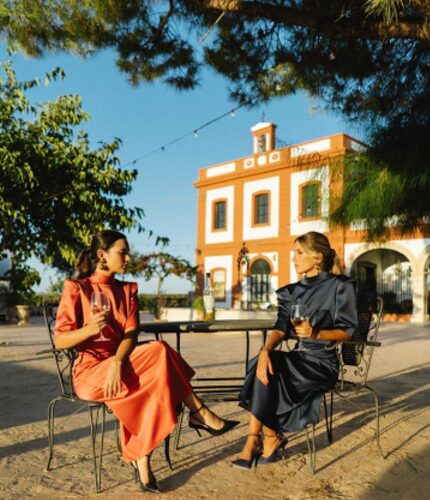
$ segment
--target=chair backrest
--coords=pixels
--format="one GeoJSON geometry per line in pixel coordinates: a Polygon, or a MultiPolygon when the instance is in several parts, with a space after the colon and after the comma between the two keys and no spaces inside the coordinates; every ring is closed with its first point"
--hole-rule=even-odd
{"type": "Polygon", "coordinates": [[[57,304],[48,304],[44,303],[42,309],[45,322],[57,370],[58,378],[62,394],[73,399],[75,398],[72,375],[73,364],[77,356],[77,351],[74,349],[60,350],[55,347],[54,333],[57,304]]]}
{"type": "MultiPolygon", "coordinates": [[[[340,372],[342,380],[345,374],[352,372],[358,378],[360,383],[365,384],[367,380],[373,354],[374,346],[367,346],[363,344],[353,345],[355,344],[342,343],[340,349],[340,372]]],[[[359,324],[353,335],[352,340],[359,341],[376,341],[378,335],[380,323],[382,315],[383,302],[382,298],[378,297],[375,306],[376,311],[373,311],[372,303],[365,298],[358,297],[358,318],[359,324]]]]}

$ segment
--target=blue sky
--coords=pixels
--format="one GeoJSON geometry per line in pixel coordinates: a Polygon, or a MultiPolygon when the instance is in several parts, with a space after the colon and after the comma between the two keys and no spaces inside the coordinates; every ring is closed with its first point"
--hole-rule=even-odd
{"type": "MultiPolygon", "coordinates": [[[[137,88],[130,85],[125,74],[120,73],[115,64],[115,55],[108,50],[86,59],[71,55],[51,55],[39,60],[27,58],[19,54],[10,59],[3,47],[1,60],[12,59],[19,80],[40,76],[60,65],[66,73],[66,79],[31,91],[30,97],[36,101],[54,100],[59,94],[78,94],[82,96],[84,110],[90,114],[92,120],[82,128],[88,132],[93,145],[100,141],[110,142],[114,137],[120,137],[123,143],[118,155],[124,165],[193,130],[236,106],[228,97],[228,82],[207,70],[202,75],[200,86],[195,91],[179,92],[160,83],[142,84],[137,88]]],[[[316,101],[302,94],[287,98],[280,98],[260,107],[239,110],[234,117],[228,116],[200,132],[198,139],[191,135],[164,150],[146,157],[136,163],[139,175],[132,192],[124,202],[129,206],[141,206],[145,211],[145,225],[157,234],[169,237],[171,241],[168,251],[194,262],[196,234],[196,191],[192,184],[196,180],[199,168],[251,154],[252,146],[250,128],[262,119],[278,124],[277,137],[288,145],[339,132],[347,132],[360,139],[360,134],[338,116],[322,110],[316,101]]],[[[142,253],[153,250],[153,245],[145,234],[130,233],[129,239],[133,248],[142,253]]],[[[189,283],[172,278],[164,286],[165,292],[180,293],[190,290],[189,283]]],[[[39,290],[45,290],[53,273],[32,260],[35,266],[44,273],[39,290]]],[[[153,292],[156,284],[139,282],[141,292],[153,292]]]]}

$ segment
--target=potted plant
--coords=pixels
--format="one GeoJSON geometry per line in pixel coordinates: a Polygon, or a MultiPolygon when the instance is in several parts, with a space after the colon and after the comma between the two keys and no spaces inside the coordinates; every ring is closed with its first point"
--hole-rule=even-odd
{"type": "Polygon", "coordinates": [[[18,325],[21,326],[29,324],[30,312],[30,306],[25,304],[18,304],[17,306],[16,304],[16,309],[17,315],[18,325]]]}
{"type": "Polygon", "coordinates": [[[7,297],[7,316],[8,322],[13,323],[18,323],[18,325],[26,325],[29,323],[30,311],[30,307],[27,302],[27,298],[22,295],[22,294],[11,291],[9,291],[7,297]]]}
{"type": "Polygon", "coordinates": [[[14,264],[9,272],[10,284],[6,299],[7,305],[7,314],[9,322],[18,322],[18,325],[25,325],[29,323],[30,311],[30,304],[35,294],[31,287],[40,282],[40,277],[37,271],[24,264],[14,264]]]}
{"type": "Polygon", "coordinates": [[[204,308],[203,297],[199,295],[194,298],[193,303],[193,307],[195,318],[195,319],[199,320],[203,320],[204,318],[204,308]]]}

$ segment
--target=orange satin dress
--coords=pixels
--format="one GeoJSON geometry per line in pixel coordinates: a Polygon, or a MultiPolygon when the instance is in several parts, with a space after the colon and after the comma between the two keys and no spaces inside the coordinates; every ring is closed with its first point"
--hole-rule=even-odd
{"type": "Polygon", "coordinates": [[[89,323],[91,315],[90,299],[92,291],[103,291],[110,299],[110,310],[107,324],[102,333],[110,340],[97,342],[95,336],[77,346],[79,353],[74,365],[74,387],[76,393],[81,399],[103,401],[119,419],[123,457],[127,461],[134,461],[149,453],[171,433],[177,421],[176,408],[192,390],[189,382],[195,373],[178,353],[163,342],[155,341],[136,347],[122,364],[120,393],[113,399],[104,398],[102,387],[110,364],[110,359],[116,352],[125,332],[136,329],[139,323],[136,283],[122,282],[100,273],[95,273],[88,278],[78,280],[66,279],[57,315],[55,335],[64,335],[89,323]]]}

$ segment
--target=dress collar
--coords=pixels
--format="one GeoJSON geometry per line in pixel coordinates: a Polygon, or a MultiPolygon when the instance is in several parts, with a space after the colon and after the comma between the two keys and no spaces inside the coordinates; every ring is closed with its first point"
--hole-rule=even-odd
{"type": "Polygon", "coordinates": [[[310,277],[306,277],[306,276],[299,282],[304,285],[309,285],[318,284],[331,278],[332,274],[328,272],[324,271],[318,274],[318,275],[310,277]]]}
{"type": "Polygon", "coordinates": [[[106,284],[112,284],[115,282],[115,278],[112,276],[101,273],[96,271],[96,272],[92,274],[89,278],[91,282],[95,283],[106,284]]]}

